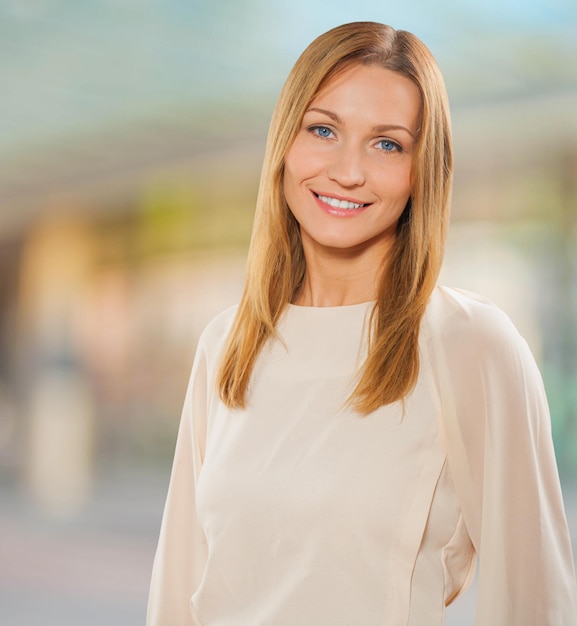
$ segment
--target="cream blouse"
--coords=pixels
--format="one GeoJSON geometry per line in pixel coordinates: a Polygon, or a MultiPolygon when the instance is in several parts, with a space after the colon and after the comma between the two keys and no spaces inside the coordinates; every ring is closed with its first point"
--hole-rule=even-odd
{"type": "Polygon", "coordinates": [[[321,308],[288,306],[278,325],[279,338],[268,342],[256,362],[245,410],[229,410],[220,402],[214,383],[220,356],[236,310],[229,309],[210,322],[199,342],[180,427],[170,485],[152,577],[147,626],[442,626],[446,607],[470,582],[477,553],[480,557],[477,626],[577,626],[577,608],[573,560],[552,445],[547,405],[539,373],[529,350],[507,317],[487,300],[458,291],[439,287],[432,296],[420,332],[420,372],[416,386],[403,405],[395,402],[363,418],[345,405],[356,373],[366,354],[366,330],[371,304],[321,308]]]}

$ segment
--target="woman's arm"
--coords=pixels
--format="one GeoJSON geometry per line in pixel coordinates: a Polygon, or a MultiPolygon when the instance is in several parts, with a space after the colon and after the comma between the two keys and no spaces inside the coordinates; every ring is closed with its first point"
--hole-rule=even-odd
{"type": "Polygon", "coordinates": [[[195,498],[196,486],[202,462],[206,432],[207,384],[206,358],[200,345],[197,351],[187,392],[178,434],[170,484],[162,521],[159,541],[153,567],[147,615],[147,626],[201,626],[194,617],[190,599],[200,583],[206,563],[206,540],[197,518],[195,498]]]}
{"type": "Polygon", "coordinates": [[[446,290],[443,294],[445,302],[431,317],[443,411],[443,424],[452,476],[469,534],[480,558],[476,626],[575,626],[577,622],[577,598],[573,559],[552,442],[548,408],[541,377],[528,347],[506,316],[489,302],[446,290]]]}

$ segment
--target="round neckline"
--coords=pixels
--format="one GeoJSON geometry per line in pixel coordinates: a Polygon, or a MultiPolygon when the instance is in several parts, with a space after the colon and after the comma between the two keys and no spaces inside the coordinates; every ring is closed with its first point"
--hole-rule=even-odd
{"type": "Polygon", "coordinates": [[[374,305],[376,301],[367,301],[359,303],[342,305],[326,306],[303,305],[299,305],[291,303],[288,303],[287,308],[292,310],[307,311],[341,311],[367,308],[374,305]]]}

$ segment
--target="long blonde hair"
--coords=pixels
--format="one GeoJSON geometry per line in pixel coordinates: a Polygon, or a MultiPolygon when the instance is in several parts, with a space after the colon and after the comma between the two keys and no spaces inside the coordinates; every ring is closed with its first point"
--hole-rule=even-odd
{"type": "Polygon", "coordinates": [[[316,38],[297,60],[285,83],[271,121],[258,195],[244,291],[222,360],[217,382],[222,401],[231,408],[245,407],[251,374],[260,351],[267,339],[275,335],[275,326],[286,305],[291,301],[304,276],[306,267],[298,224],[287,206],[283,191],[284,158],[301,125],[305,111],[324,85],[345,68],[355,64],[374,64],[409,77],[420,89],[422,101],[421,125],[413,159],[410,199],[398,223],[396,238],[387,272],[382,273],[371,319],[368,354],[349,402],[361,413],[366,414],[383,405],[403,399],[415,385],[419,369],[418,338],[421,319],[438,277],[443,257],[449,211],[453,163],[448,101],[442,77],[434,58],[424,44],[411,33],[373,22],[356,22],[337,27],[316,38]]]}

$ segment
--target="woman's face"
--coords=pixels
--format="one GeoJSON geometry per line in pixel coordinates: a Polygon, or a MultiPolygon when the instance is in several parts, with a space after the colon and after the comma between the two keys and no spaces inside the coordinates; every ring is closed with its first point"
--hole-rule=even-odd
{"type": "Polygon", "coordinates": [[[299,223],[305,255],[312,251],[364,253],[368,251],[380,260],[393,243],[398,220],[406,205],[411,191],[411,169],[421,110],[421,97],[418,87],[409,79],[400,74],[375,65],[354,65],[333,78],[309,105],[298,133],[285,158],[284,191],[289,208],[299,223]]]}

